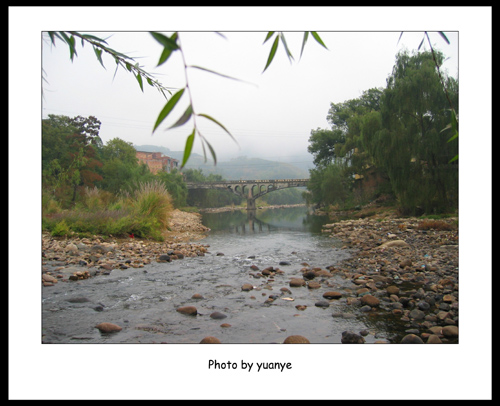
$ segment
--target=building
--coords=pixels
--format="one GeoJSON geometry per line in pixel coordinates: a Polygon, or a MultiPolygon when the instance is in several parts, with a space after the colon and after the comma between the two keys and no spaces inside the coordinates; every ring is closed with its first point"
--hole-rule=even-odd
{"type": "Polygon", "coordinates": [[[154,152],[136,151],[136,156],[140,163],[144,163],[148,166],[150,171],[155,174],[161,171],[165,171],[169,173],[175,168],[178,168],[179,160],[166,156],[159,152],[154,152]]]}

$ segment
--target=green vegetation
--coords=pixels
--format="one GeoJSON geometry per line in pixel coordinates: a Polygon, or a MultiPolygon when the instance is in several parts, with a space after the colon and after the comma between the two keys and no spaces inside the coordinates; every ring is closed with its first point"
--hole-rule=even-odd
{"type": "Polygon", "coordinates": [[[313,154],[316,167],[310,174],[308,202],[319,206],[346,209],[356,207],[378,199],[394,203],[400,215],[440,214],[455,211],[458,207],[458,144],[455,140],[458,133],[457,111],[458,101],[458,81],[443,74],[439,69],[445,57],[440,52],[433,51],[410,54],[405,51],[399,53],[385,89],[368,89],[359,98],[331,105],[327,118],[332,129],[319,129],[311,131],[309,152],[313,154]]]}
{"type": "MultiPolygon", "coordinates": [[[[55,236],[67,236],[71,235],[88,236],[96,235],[120,237],[134,236],[161,240],[163,231],[168,227],[168,218],[173,208],[238,206],[247,203],[244,199],[228,191],[220,190],[187,190],[186,181],[205,182],[224,180],[221,175],[205,174],[199,169],[185,169],[182,174],[176,170],[169,172],[163,171],[153,174],[147,166],[138,162],[135,149],[132,144],[116,138],[103,144],[99,137],[100,121],[94,117],[82,118],[50,115],[42,121],[42,228],[55,236]]],[[[303,202],[302,191],[289,189],[272,193],[261,197],[261,204],[293,204],[303,202]]]]}
{"type": "Polygon", "coordinates": [[[176,207],[183,207],[186,203],[187,189],[181,174],[175,171],[171,173],[162,172],[157,175],[152,174],[147,166],[138,162],[134,146],[120,139],[112,139],[104,146],[99,137],[100,122],[94,117],[84,118],[49,115],[48,119],[42,120],[42,228],[55,236],[64,236],[75,234],[84,236],[96,235],[124,237],[130,235],[161,240],[163,230],[167,228],[170,212],[176,207]]]}

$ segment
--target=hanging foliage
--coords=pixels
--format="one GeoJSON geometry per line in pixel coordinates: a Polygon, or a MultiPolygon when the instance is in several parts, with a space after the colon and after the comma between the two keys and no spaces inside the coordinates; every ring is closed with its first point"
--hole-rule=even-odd
{"type": "MultiPolygon", "coordinates": [[[[403,214],[435,213],[442,212],[456,205],[458,192],[458,164],[449,162],[458,152],[456,143],[448,143],[449,135],[441,133],[451,121],[449,102],[444,91],[431,53],[423,52],[411,55],[404,52],[398,54],[392,74],[387,81],[387,86],[381,99],[381,111],[365,118],[363,132],[363,143],[378,165],[386,170],[403,214]]],[[[453,90],[451,97],[458,98],[458,85],[452,78],[447,78],[449,86],[447,91],[453,90]]],[[[436,61],[441,65],[443,58],[442,54],[435,52],[436,61]]]]}

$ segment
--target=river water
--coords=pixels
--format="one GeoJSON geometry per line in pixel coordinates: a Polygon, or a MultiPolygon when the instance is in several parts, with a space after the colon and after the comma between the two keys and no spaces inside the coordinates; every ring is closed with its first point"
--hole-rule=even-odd
{"type": "Polygon", "coordinates": [[[322,294],[329,290],[341,291],[352,286],[338,275],[331,278],[315,278],[322,284],[319,289],[289,287],[290,277],[302,278],[303,264],[324,268],[338,263],[349,256],[349,252],[340,249],[340,242],[321,233],[321,226],[329,219],[308,214],[306,207],[291,208],[260,210],[253,216],[244,211],[203,214],[203,223],[212,230],[202,243],[210,246],[209,253],[204,256],[163,263],[153,263],[142,268],[112,271],[109,275],[103,275],[77,282],[57,284],[49,289],[43,289],[42,318],[42,342],[49,343],[198,343],[206,336],[215,336],[223,343],[281,343],[289,335],[304,335],[312,343],[340,343],[342,332],[348,330],[355,332],[367,330],[366,342],[371,343],[378,339],[389,339],[392,333],[390,322],[375,324],[347,305],[344,300],[331,300],[328,307],[315,306],[317,302],[323,300],[322,294]],[[251,269],[252,264],[260,270],[272,266],[285,272],[271,278],[251,276],[260,272],[251,269]],[[111,322],[123,328],[119,333],[103,334],[94,327],[101,322],[111,322]],[[181,306],[195,306],[198,312],[197,316],[189,316],[175,311],[181,306]],[[250,282],[255,289],[243,292],[241,286],[250,282]],[[225,318],[216,320],[210,316],[215,312],[223,313],[225,318]],[[203,299],[192,299],[195,293],[203,295],[203,299]],[[306,305],[306,310],[298,310],[295,305],[306,305]],[[290,292],[283,292],[280,288],[288,288],[290,292]],[[225,322],[230,327],[220,327],[225,322]]]}

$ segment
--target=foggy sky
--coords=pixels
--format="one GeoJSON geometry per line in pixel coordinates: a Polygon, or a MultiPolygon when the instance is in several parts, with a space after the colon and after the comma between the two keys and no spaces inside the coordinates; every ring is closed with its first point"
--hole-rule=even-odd
{"type": "MultiPolygon", "coordinates": [[[[242,80],[238,81],[188,68],[187,77],[196,113],[208,114],[223,124],[233,135],[237,143],[215,124],[202,118],[196,120],[202,133],[215,148],[219,160],[243,156],[292,161],[305,158],[311,129],[329,128],[326,118],[331,103],[340,103],[360,96],[364,90],[375,87],[384,87],[393,67],[397,52],[403,48],[416,49],[423,37],[423,32],[406,32],[398,44],[401,31],[347,32],[319,32],[328,49],[324,49],[310,36],[300,59],[303,32],[286,32],[287,43],[295,59],[290,63],[281,43],[272,65],[262,74],[271,43],[262,44],[266,32],[240,31],[222,32],[226,39],[212,32],[180,32],[180,38],[187,64],[197,65],[242,80]]],[[[45,37],[43,44],[42,64],[47,82],[43,86],[43,116],[50,114],[96,116],[102,123],[100,135],[104,143],[116,137],[136,145],[149,144],[160,145],[173,150],[183,150],[186,138],[192,130],[192,124],[188,123],[179,129],[165,131],[182,113],[187,105],[187,93],[168,119],[153,135],[152,126],[166,101],[157,90],[147,85],[142,93],[133,75],[119,68],[115,75],[115,63],[110,57],[104,58],[105,70],[97,61],[90,46],[77,48],[79,54],[71,63],[67,46],[61,42],[50,45],[45,37]]],[[[135,58],[145,70],[154,74],[165,85],[177,89],[185,86],[186,80],[184,67],[179,53],[174,53],[168,63],[156,68],[161,48],[148,32],[129,31],[125,32],[91,32],[102,38],[108,38],[109,47],[135,58]]],[[[433,45],[451,58],[448,64],[453,70],[449,73],[456,77],[458,62],[458,34],[447,32],[452,45],[447,45],[436,32],[431,34],[433,45]]],[[[197,140],[193,152],[202,153],[201,143],[197,140]]]]}

